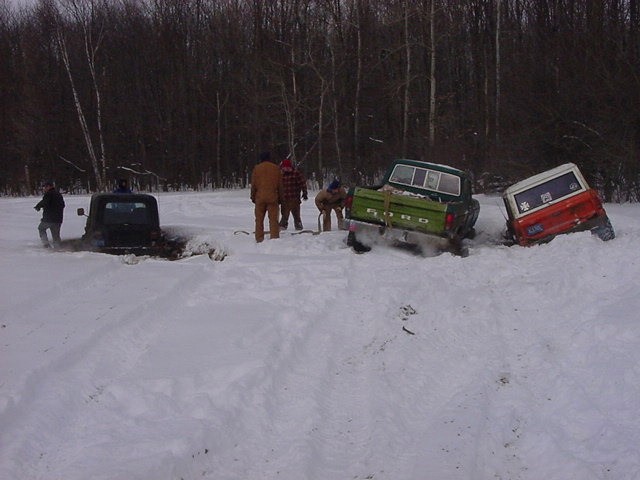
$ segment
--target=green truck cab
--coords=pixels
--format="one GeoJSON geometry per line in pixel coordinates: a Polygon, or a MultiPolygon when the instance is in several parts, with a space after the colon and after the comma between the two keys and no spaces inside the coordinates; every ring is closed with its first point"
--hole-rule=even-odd
{"type": "Polygon", "coordinates": [[[462,239],[474,237],[474,226],[478,217],[480,207],[478,201],[472,197],[472,181],[466,172],[449,166],[406,159],[397,159],[389,167],[380,185],[368,187],[353,187],[349,190],[345,203],[345,226],[348,231],[347,244],[357,251],[365,251],[380,240],[421,245],[429,244],[462,255],[462,239]]]}

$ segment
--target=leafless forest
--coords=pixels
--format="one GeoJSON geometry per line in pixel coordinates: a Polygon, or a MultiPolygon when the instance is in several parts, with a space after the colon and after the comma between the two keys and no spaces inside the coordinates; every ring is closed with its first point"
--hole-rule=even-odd
{"type": "Polygon", "coordinates": [[[110,190],[116,178],[128,177],[139,190],[215,188],[244,185],[260,151],[270,150],[276,158],[292,157],[307,176],[323,180],[337,175],[348,183],[373,181],[392,158],[405,157],[443,163],[472,171],[480,191],[494,181],[512,181],[567,161],[575,161],[609,201],[637,201],[640,197],[640,15],[638,0],[38,0],[22,8],[0,0],[0,192],[7,194],[33,193],[44,179],[54,179],[64,192],[110,190]]]}

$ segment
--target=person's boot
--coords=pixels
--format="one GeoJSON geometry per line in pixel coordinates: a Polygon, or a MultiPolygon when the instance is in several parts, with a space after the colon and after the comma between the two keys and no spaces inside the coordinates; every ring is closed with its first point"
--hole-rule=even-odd
{"type": "Polygon", "coordinates": [[[298,231],[303,229],[303,227],[302,223],[295,223],[295,230],[297,230],[298,231]]]}

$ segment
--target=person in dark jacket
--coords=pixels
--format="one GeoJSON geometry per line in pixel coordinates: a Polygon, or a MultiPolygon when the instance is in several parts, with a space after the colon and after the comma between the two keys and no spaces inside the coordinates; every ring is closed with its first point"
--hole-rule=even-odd
{"type": "Polygon", "coordinates": [[[61,242],[60,234],[60,230],[63,219],[63,211],[65,207],[65,203],[62,196],[55,188],[52,182],[45,182],[43,186],[44,195],[41,201],[34,207],[36,211],[43,210],[42,218],[38,227],[39,236],[44,247],[49,249],[50,245],[47,234],[47,230],[51,231],[52,242],[54,248],[59,247],[61,242]]]}
{"type": "Polygon", "coordinates": [[[128,182],[126,179],[120,179],[118,182],[117,188],[113,190],[113,193],[123,193],[128,194],[132,193],[132,191],[129,187],[128,182]]]}
{"type": "Polygon", "coordinates": [[[271,156],[269,152],[263,152],[260,156],[259,163],[254,167],[251,177],[251,191],[250,196],[251,200],[255,205],[255,239],[258,244],[264,240],[264,219],[266,214],[268,217],[270,239],[278,239],[280,230],[278,221],[279,211],[279,205],[282,201],[283,189],[281,172],[279,167],[271,161],[271,156]]]}
{"type": "Polygon", "coordinates": [[[334,211],[336,215],[339,230],[344,228],[344,222],[342,209],[344,205],[344,201],[346,197],[346,192],[342,187],[340,181],[336,179],[330,183],[326,190],[322,190],[315,196],[315,203],[318,209],[323,216],[322,227],[323,231],[331,231],[331,212],[334,211]]]}
{"type": "Polygon", "coordinates": [[[302,199],[306,201],[308,197],[306,181],[302,172],[293,166],[291,160],[286,159],[281,162],[280,167],[282,171],[283,191],[283,202],[281,206],[281,212],[280,227],[285,230],[288,228],[288,222],[290,214],[293,216],[295,230],[303,230],[300,207],[301,203],[301,193],[302,199]]]}

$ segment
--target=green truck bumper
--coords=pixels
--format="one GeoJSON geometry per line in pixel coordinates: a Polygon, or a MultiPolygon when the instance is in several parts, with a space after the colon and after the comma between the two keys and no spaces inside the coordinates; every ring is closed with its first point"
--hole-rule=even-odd
{"type": "Polygon", "coordinates": [[[394,227],[390,228],[383,225],[377,225],[350,219],[345,220],[345,228],[352,234],[357,236],[358,241],[369,246],[373,244],[382,243],[404,243],[423,246],[430,246],[442,249],[448,248],[451,239],[447,236],[440,236],[435,234],[403,229],[394,227]]]}

